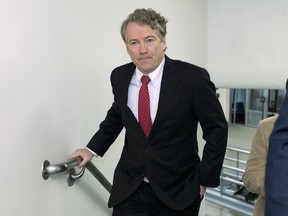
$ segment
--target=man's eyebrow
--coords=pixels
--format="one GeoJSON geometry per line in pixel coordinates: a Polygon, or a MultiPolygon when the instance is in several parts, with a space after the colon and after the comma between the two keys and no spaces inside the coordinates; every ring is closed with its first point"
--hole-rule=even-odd
{"type": "MultiPolygon", "coordinates": [[[[148,35],[150,36],[147,36],[143,39],[145,40],[149,38],[154,38],[155,40],[156,37],[152,35],[148,35]]],[[[128,42],[139,41],[139,39],[131,39],[129,40],[128,41],[128,42]]]]}
{"type": "Polygon", "coordinates": [[[148,36],[143,39],[152,38],[150,37],[155,38],[157,38],[155,36],[151,35],[152,36],[148,36]]]}
{"type": "Polygon", "coordinates": [[[137,39],[131,39],[127,41],[128,43],[132,42],[136,42],[140,40],[137,39]]]}

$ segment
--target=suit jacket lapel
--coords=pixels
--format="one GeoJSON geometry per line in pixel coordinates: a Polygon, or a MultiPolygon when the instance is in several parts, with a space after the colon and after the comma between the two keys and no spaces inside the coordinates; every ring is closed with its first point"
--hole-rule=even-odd
{"type": "Polygon", "coordinates": [[[172,60],[170,59],[166,56],[162,79],[160,93],[158,105],[158,108],[155,120],[153,124],[150,136],[154,136],[153,135],[157,129],[165,119],[170,107],[171,99],[171,98],[175,97],[173,96],[175,92],[176,84],[178,81],[177,76],[175,76],[176,70],[176,68],[172,60]]]}
{"type": "Polygon", "coordinates": [[[135,65],[132,63],[131,63],[121,77],[119,81],[124,88],[125,89],[121,94],[119,100],[120,105],[123,107],[122,111],[126,113],[123,113],[123,117],[127,118],[129,123],[129,124],[133,125],[130,127],[133,127],[135,130],[137,127],[137,131],[144,134],[140,125],[130,108],[129,108],[127,104],[128,100],[128,93],[130,82],[135,70],[135,65]]]}

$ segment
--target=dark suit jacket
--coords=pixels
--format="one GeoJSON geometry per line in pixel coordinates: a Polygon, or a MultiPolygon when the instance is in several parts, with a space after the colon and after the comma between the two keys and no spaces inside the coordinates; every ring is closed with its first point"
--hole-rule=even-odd
{"type": "Polygon", "coordinates": [[[279,114],[278,118],[275,124],[271,135],[269,139],[269,146],[267,160],[266,168],[265,187],[266,203],[265,208],[265,216],[288,216],[288,96],[287,92],[279,114]]]}
{"type": "Polygon", "coordinates": [[[113,186],[108,205],[112,207],[129,197],[140,185],[144,175],[148,178],[154,191],[162,202],[174,209],[179,210],[183,209],[192,203],[199,195],[199,185],[214,187],[219,186],[219,177],[225,152],[227,139],[227,122],[216,94],[214,85],[210,80],[208,72],[204,69],[191,64],[170,59],[166,57],[162,80],[157,114],[148,139],[146,137],[134,115],[127,105],[128,87],[136,66],[132,63],[121,66],[113,70],[111,76],[114,98],[114,102],[105,119],[100,125],[100,129],[93,137],[87,146],[99,155],[103,156],[124,126],[126,130],[124,148],[114,174],[113,186]],[[203,137],[206,141],[201,163],[198,155],[197,132],[197,125],[199,121],[203,130],[203,137]]]}

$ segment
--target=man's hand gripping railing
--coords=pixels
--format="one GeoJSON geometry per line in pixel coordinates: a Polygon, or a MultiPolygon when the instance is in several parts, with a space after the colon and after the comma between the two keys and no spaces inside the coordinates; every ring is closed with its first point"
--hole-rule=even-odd
{"type": "Polygon", "coordinates": [[[68,160],[65,162],[58,164],[52,165],[51,166],[49,161],[45,160],[42,165],[42,176],[44,180],[48,179],[50,175],[61,173],[68,173],[67,180],[68,185],[71,186],[74,184],[75,180],[83,176],[86,167],[91,173],[102,185],[110,194],[112,187],[110,183],[97,168],[91,161],[87,162],[85,166],[80,169],[79,173],[76,174],[74,167],[79,165],[81,161],[81,157],[77,157],[68,160]]]}

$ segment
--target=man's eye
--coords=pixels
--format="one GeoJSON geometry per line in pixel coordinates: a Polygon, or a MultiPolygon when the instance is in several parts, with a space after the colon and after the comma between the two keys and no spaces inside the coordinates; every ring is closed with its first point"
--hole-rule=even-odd
{"type": "Polygon", "coordinates": [[[146,43],[150,44],[154,42],[156,40],[153,38],[148,38],[146,41],[146,43]]]}
{"type": "Polygon", "coordinates": [[[129,45],[133,47],[138,45],[140,43],[136,41],[131,41],[130,43],[131,44],[129,45]]]}

